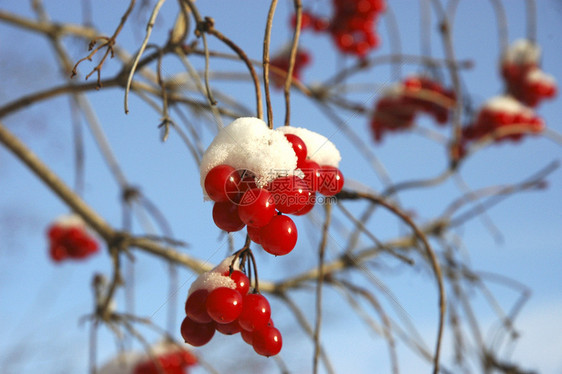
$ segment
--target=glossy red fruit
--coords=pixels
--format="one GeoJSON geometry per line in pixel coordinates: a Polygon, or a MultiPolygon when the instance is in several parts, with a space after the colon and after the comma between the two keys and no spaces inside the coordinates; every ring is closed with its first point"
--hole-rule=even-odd
{"type": "Polygon", "coordinates": [[[232,289],[225,287],[219,287],[210,292],[207,298],[206,304],[207,312],[209,315],[215,322],[224,324],[229,323],[237,319],[242,309],[242,301],[243,299],[240,293],[234,289],[232,289]]]}
{"type": "Polygon", "coordinates": [[[310,194],[308,203],[302,208],[298,211],[294,213],[292,214],[296,216],[301,216],[306,214],[310,212],[314,207],[316,203],[316,193],[314,192],[310,194]]]}
{"type": "Polygon", "coordinates": [[[276,207],[270,192],[268,190],[261,188],[254,188],[245,192],[240,201],[238,208],[238,213],[240,220],[249,226],[258,227],[265,226],[271,219],[274,216],[276,207]]]}
{"type": "Polygon", "coordinates": [[[249,226],[247,226],[247,231],[248,235],[252,241],[258,244],[262,243],[260,241],[259,234],[260,236],[260,228],[249,226]]]}
{"type": "MultiPolygon", "coordinates": [[[[197,362],[197,358],[187,350],[179,349],[167,353],[159,354],[156,358],[160,366],[164,371],[165,374],[185,374],[187,367],[195,365],[197,362]]],[[[153,359],[150,358],[137,364],[132,374],[159,374],[160,372],[158,367],[153,359]]]]}
{"type": "Polygon", "coordinates": [[[255,351],[259,354],[268,357],[276,355],[281,351],[282,347],[282,338],[281,334],[277,328],[267,326],[263,328],[253,332],[252,335],[252,345],[255,351]]]}
{"type": "Polygon", "coordinates": [[[67,258],[78,259],[83,259],[97,252],[99,248],[97,241],[93,238],[83,226],[79,225],[74,225],[64,226],[56,223],[49,227],[47,233],[49,240],[49,252],[50,256],[55,262],[59,262],[67,258]]]}
{"type": "Polygon", "coordinates": [[[192,321],[189,317],[185,317],[182,323],[180,328],[181,334],[185,341],[187,343],[194,346],[201,346],[207,344],[211,340],[214,335],[215,331],[215,323],[213,322],[203,324],[192,321]]]}
{"type": "Polygon", "coordinates": [[[304,175],[303,180],[307,185],[311,191],[317,191],[318,187],[318,179],[319,175],[318,171],[320,168],[319,164],[309,159],[305,159],[296,166],[302,171],[304,175]]]}
{"type": "Polygon", "coordinates": [[[285,255],[292,251],[296,244],[298,236],[296,226],[291,218],[285,215],[278,215],[273,217],[269,224],[260,229],[260,242],[265,251],[274,255],[285,255]]]}
{"type": "Polygon", "coordinates": [[[262,294],[247,294],[243,300],[243,307],[239,317],[238,318],[239,325],[245,330],[250,331],[256,331],[266,326],[270,319],[271,313],[271,309],[268,301],[262,294]]]}
{"type": "Polygon", "coordinates": [[[226,324],[217,323],[215,327],[216,327],[216,330],[225,335],[233,335],[240,332],[241,331],[241,327],[238,322],[238,320],[235,320],[231,322],[226,324]]]}
{"type": "Polygon", "coordinates": [[[186,301],[185,308],[186,315],[192,320],[198,323],[208,323],[212,321],[211,317],[208,314],[206,308],[206,302],[209,292],[205,289],[200,289],[192,292],[189,296],[186,301]]]}
{"type": "Polygon", "coordinates": [[[338,193],[342,190],[344,183],[344,179],[343,175],[339,169],[332,166],[325,165],[320,168],[319,173],[319,182],[318,191],[322,194],[326,196],[332,196],[338,193]]]}
{"type": "MultiPolygon", "coordinates": [[[[230,278],[234,281],[236,285],[236,289],[243,297],[248,293],[250,286],[250,281],[248,277],[241,271],[237,270],[234,270],[230,276],[230,278]]],[[[227,271],[222,275],[229,276],[229,271],[227,271]]]]}
{"type": "Polygon", "coordinates": [[[235,201],[238,193],[241,179],[237,171],[231,166],[225,164],[221,164],[211,169],[207,174],[205,178],[204,185],[205,190],[210,199],[217,202],[235,201]]]}
{"type": "Polygon", "coordinates": [[[253,332],[247,331],[243,329],[241,329],[240,333],[242,337],[242,338],[247,344],[252,345],[252,338],[253,332]]]}
{"type": "Polygon", "coordinates": [[[283,213],[290,214],[294,213],[301,209],[307,204],[311,191],[305,181],[296,176],[289,176],[285,177],[281,177],[274,180],[268,187],[271,192],[277,210],[283,213]]]}
{"type": "Polygon", "coordinates": [[[285,136],[289,142],[290,142],[295,153],[297,157],[297,165],[301,162],[305,160],[306,160],[307,154],[307,148],[304,142],[299,136],[292,134],[286,133],[285,136]]]}
{"type": "Polygon", "coordinates": [[[238,211],[238,205],[235,204],[229,201],[223,202],[216,202],[213,207],[212,216],[216,226],[225,231],[229,232],[233,232],[241,230],[246,224],[239,218],[238,211]]]}
{"type": "Polygon", "coordinates": [[[244,170],[241,174],[241,179],[239,187],[240,197],[248,190],[253,188],[257,188],[255,177],[254,173],[248,170],[244,170]]]}

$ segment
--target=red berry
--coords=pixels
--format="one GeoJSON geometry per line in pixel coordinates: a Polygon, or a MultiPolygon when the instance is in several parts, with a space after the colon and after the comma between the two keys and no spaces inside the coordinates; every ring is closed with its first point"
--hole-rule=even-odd
{"type": "Polygon", "coordinates": [[[311,192],[305,181],[296,176],[289,176],[285,177],[281,177],[274,180],[268,187],[272,194],[275,206],[280,212],[288,214],[294,213],[303,208],[307,203],[311,192]]]}
{"type": "Polygon", "coordinates": [[[265,226],[271,219],[275,213],[275,206],[271,194],[268,190],[260,188],[255,188],[249,190],[245,193],[240,201],[238,208],[238,214],[241,221],[250,226],[259,227],[265,226]]]}
{"type": "Polygon", "coordinates": [[[54,244],[50,246],[50,255],[52,259],[56,262],[59,262],[68,257],[68,255],[65,247],[63,246],[54,244]]]}
{"type": "Polygon", "coordinates": [[[198,360],[196,356],[189,351],[181,348],[180,353],[181,359],[185,367],[186,366],[192,366],[198,363],[198,360]]]}
{"type": "Polygon", "coordinates": [[[273,356],[277,354],[281,351],[282,345],[282,338],[281,334],[277,328],[267,326],[263,328],[252,333],[252,345],[255,351],[259,354],[268,357],[273,356]]]}
{"type": "Polygon", "coordinates": [[[49,228],[47,233],[50,241],[49,248],[49,254],[54,261],[59,262],[67,258],[82,259],[98,251],[99,247],[97,242],[92,238],[84,227],[80,225],[68,226],[62,226],[58,224],[55,224],[49,228]]]}
{"type": "Polygon", "coordinates": [[[316,201],[316,193],[314,192],[310,194],[308,203],[302,208],[298,211],[294,213],[293,214],[293,215],[300,216],[304,215],[308,213],[314,208],[316,201]]]}
{"type": "Polygon", "coordinates": [[[245,226],[244,222],[240,220],[238,213],[238,206],[230,201],[226,201],[224,202],[216,202],[213,207],[212,215],[216,226],[225,231],[229,232],[233,232],[241,230],[245,226]]]}
{"type": "Polygon", "coordinates": [[[208,314],[206,308],[206,302],[209,292],[205,289],[200,289],[192,292],[189,296],[186,301],[185,308],[186,315],[192,320],[199,323],[208,323],[212,321],[211,317],[208,314]]]}
{"type": "Polygon", "coordinates": [[[216,202],[236,201],[236,196],[239,191],[238,187],[239,187],[241,179],[237,171],[233,167],[223,164],[213,167],[207,174],[205,178],[204,185],[205,190],[210,199],[216,202]]]}
{"type": "Polygon", "coordinates": [[[50,240],[58,240],[64,235],[65,229],[57,225],[52,225],[48,230],[48,236],[50,240]]]}
{"type": "Polygon", "coordinates": [[[247,226],[247,231],[248,235],[252,241],[258,244],[262,243],[260,242],[259,233],[261,228],[254,227],[250,226],[247,226]]]}
{"type": "Polygon", "coordinates": [[[303,140],[298,136],[293,134],[287,133],[286,132],[285,136],[289,142],[290,142],[295,153],[297,157],[297,164],[301,162],[306,159],[307,155],[307,148],[303,140]]]}
{"type": "Polygon", "coordinates": [[[241,327],[238,322],[238,320],[235,320],[231,322],[226,324],[217,323],[215,327],[216,327],[216,330],[223,334],[228,335],[233,335],[241,331],[241,327]]]}
{"type": "Polygon", "coordinates": [[[285,215],[278,215],[273,217],[269,224],[260,229],[260,241],[263,248],[269,253],[275,255],[285,255],[292,251],[296,244],[298,236],[296,226],[291,218],[285,215]]]}
{"type": "MultiPolygon", "coordinates": [[[[243,296],[244,296],[248,293],[250,285],[250,281],[248,277],[241,271],[237,270],[234,270],[230,276],[230,277],[236,284],[236,290],[243,296]]],[[[227,276],[229,275],[229,271],[226,271],[223,275],[227,276]]]]}
{"type": "Polygon", "coordinates": [[[187,343],[194,346],[201,346],[207,344],[212,338],[215,332],[215,324],[214,322],[203,324],[192,321],[189,317],[185,317],[182,323],[180,328],[181,334],[185,341],[187,343]]]}
{"type": "Polygon", "coordinates": [[[268,301],[262,294],[247,294],[243,300],[243,307],[239,317],[238,318],[238,322],[243,329],[249,331],[255,331],[265,327],[270,319],[271,313],[271,309],[268,301]]]}
{"type": "Polygon", "coordinates": [[[242,309],[242,296],[238,291],[225,287],[219,287],[210,292],[207,298],[206,306],[208,315],[216,322],[224,324],[229,323],[237,319],[242,309]]]}
{"type": "Polygon", "coordinates": [[[344,183],[344,179],[343,175],[339,169],[332,166],[326,166],[321,167],[319,171],[319,182],[318,191],[322,194],[326,196],[332,196],[338,193],[342,190],[344,183]]]}
{"type": "Polygon", "coordinates": [[[252,345],[252,338],[253,332],[248,331],[243,329],[242,328],[240,332],[243,339],[247,344],[252,345]]]}
{"type": "Polygon", "coordinates": [[[248,190],[253,188],[257,188],[257,186],[255,180],[255,174],[248,170],[244,170],[241,174],[241,179],[239,187],[240,197],[248,190]]]}
{"type": "Polygon", "coordinates": [[[311,191],[317,191],[318,187],[318,178],[319,176],[318,171],[320,168],[319,164],[309,159],[305,159],[296,166],[304,173],[303,179],[311,191]]]}

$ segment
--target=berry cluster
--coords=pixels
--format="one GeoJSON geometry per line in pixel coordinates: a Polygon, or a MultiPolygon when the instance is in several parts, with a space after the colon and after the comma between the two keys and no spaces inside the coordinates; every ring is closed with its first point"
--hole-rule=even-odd
{"type": "Polygon", "coordinates": [[[455,93],[451,90],[446,89],[438,83],[428,78],[413,76],[388,89],[377,103],[370,125],[375,139],[378,143],[382,138],[385,131],[398,131],[407,129],[413,126],[415,117],[418,112],[423,112],[432,116],[438,124],[443,124],[447,123],[449,115],[449,111],[455,104],[456,98],[455,93]]]}
{"type": "Polygon", "coordinates": [[[378,46],[380,42],[375,30],[375,25],[380,13],[384,12],[386,5],[385,0],[333,0],[334,13],[330,22],[324,18],[317,17],[308,12],[303,12],[303,16],[301,24],[303,29],[310,28],[318,32],[329,32],[336,45],[342,53],[352,54],[362,57],[374,48],[378,46]]]}
{"type": "Polygon", "coordinates": [[[231,166],[223,164],[217,166],[210,170],[205,179],[205,192],[215,203],[213,209],[213,220],[218,227],[228,232],[237,231],[247,225],[248,234],[253,241],[261,245],[269,253],[276,255],[284,255],[292,251],[297,241],[297,229],[292,219],[284,214],[305,215],[315,206],[317,191],[326,196],[332,196],[341,191],[344,181],[342,173],[336,168],[328,165],[322,166],[307,158],[307,146],[301,138],[293,134],[284,134],[291,144],[297,156],[297,167],[303,175],[291,174],[277,178],[262,188],[256,186],[254,173],[247,170],[238,171],[231,166]]]}
{"type": "Polygon", "coordinates": [[[72,214],[66,216],[62,216],[55,220],[49,227],[47,233],[49,240],[49,252],[50,256],[55,262],[59,262],[68,258],[77,259],[83,259],[97,252],[99,248],[97,241],[90,234],[84,221],[78,215],[72,214]]]}
{"type": "Polygon", "coordinates": [[[540,54],[540,50],[537,45],[527,40],[518,40],[511,46],[502,57],[501,66],[501,74],[505,81],[507,92],[518,100],[527,105],[533,107],[537,106],[543,99],[550,99],[557,95],[557,88],[555,79],[551,76],[543,72],[539,66],[540,54]]]}
{"type": "Polygon", "coordinates": [[[282,336],[271,320],[271,308],[267,299],[259,293],[250,292],[250,282],[247,276],[240,270],[230,271],[227,265],[232,260],[231,256],[214,269],[199,276],[192,286],[185,305],[186,316],[181,325],[181,333],[186,343],[196,346],[201,346],[207,344],[217,331],[226,335],[241,334],[243,340],[252,346],[256,353],[267,357],[277,355],[282,347],[282,336]]]}
{"type": "MultiPolygon", "coordinates": [[[[285,255],[292,251],[296,244],[298,235],[295,223],[287,214],[298,215],[307,214],[314,206],[317,201],[316,192],[330,197],[341,191],[344,181],[342,173],[334,164],[339,162],[339,152],[325,137],[304,129],[286,127],[276,130],[269,130],[261,120],[253,119],[241,119],[248,136],[254,131],[261,132],[268,130],[256,139],[263,140],[264,136],[271,136],[271,142],[264,146],[262,155],[255,155],[261,159],[254,159],[253,149],[246,150],[239,143],[232,153],[232,157],[226,157],[223,151],[219,155],[233,164],[219,163],[217,159],[209,163],[206,175],[202,166],[203,185],[206,196],[214,201],[213,212],[213,219],[217,227],[228,232],[240,231],[247,226],[247,231],[251,240],[259,244],[269,253],[275,255],[285,255]],[[313,151],[321,147],[323,151],[308,152],[309,145],[313,151]],[[268,161],[267,152],[275,159],[268,161]],[[270,165],[271,169],[264,168],[263,163],[270,165]],[[284,164],[283,168],[276,167],[280,162],[284,164]]],[[[223,150],[226,146],[219,141],[211,145],[207,151],[210,159],[219,156],[214,155],[215,150],[223,150]]],[[[234,136],[240,129],[236,127],[240,122],[235,122],[222,130],[234,136]]],[[[248,147],[260,148],[260,144],[252,143],[248,147]]]]}
{"type": "Polygon", "coordinates": [[[335,13],[332,19],[330,30],[333,40],[341,51],[345,53],[354,54],[361,57],[366,55],[369,51],[378,46],[380,42],[378,37],[375,32],[375,24],[379,14],[385,10],[385,2],[381,0],[334,0],[334,9],[335,13]]]}
{"type": "Polygon", "coordinates": [[[463,128],[462,139],[464,144],[471,141],[476,141],[488,136],[493,136],[494,142],[500,142],[506,140],[518,141],[522,138],[524,134],[533,134],[540,133],[544,128],[544,122],[533,110],[525,106],[511,96],[499,96],[490,100],[482,107],[477,115],[475,121],[470,125],[463,128]]]}
{"type": "Polygon", "coordinates": [[[156,355],[156,360],[158,361],[159,367],[152,358],[148,357],[138,362],[131,374],[186,374],[188,373],[187,369],[191,366],[197,365],[197,358],[191,353],[185,349],[181,349],[174,345],[170,350],[156,355]]]}
{"type": "MultiPolygon", "coordinates": [[[[287,73],[289,69],[290,61],[290,50],[285,49],[273,57],[270,63],[272,68],[270,77],[273,83],[276,88],[281,88],[284,86],[287,73]]],[[[295,57],[295,61],[292,74],[292,78],[296,80],[300,80],[302,69],[311,62],[311,56],[306,50],[298,49],[295,57]]]]}

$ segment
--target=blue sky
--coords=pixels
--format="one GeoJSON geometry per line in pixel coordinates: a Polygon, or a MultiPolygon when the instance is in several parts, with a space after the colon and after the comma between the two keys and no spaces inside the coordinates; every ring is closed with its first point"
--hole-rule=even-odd
{"type": "MultiPolygon", "coordinates": [[[[5,337],[0,344],[0,366],[14,361],[13,372],[28,373],[44,367],[49,372],[70,372],[85,372],[88,353],[88,325],[78,321],[92,310],[91,277],[95,271],[109,276],[110,260],[104,253],[84,263],[52,264],[47,255],[45,228],[54,217],[67,212],[67,208],[8,152],[0,147],[0,329],[5,337]]],[[[475,269],[503,274],[527,285],[533,294],[517,321],[521,337],[511,354],[515,361],[544,373],[562,373],[562,358],[557,350],[562,332],[562,275],[562,242],[559,231],[562,226],[562,173],[559,169],[550,176],[545,191],[518,193],[487,213],[504,240],[499,244],[480,219],[474,219],[453,233],[462,241],[463,253],[475,269]]],[[[211,204],[202,202],[197,166],[177,135],[162,144],[157,127],[161,116],[132,96],[129,115],[123,113],[123,93],[115,88],[87,94],[126,177],[164,212],[176,237],[190,244],[184,251],[214,264],[226,257],[228,244],[212,222],[211,204]]],[[[497,68],[499,52],[495,20],[489,1],[460,2],[454,24],[454,42],[457,58],[474,60],[474,68],[462,73],[463,83],[475,107],[503,90],[497,68]]],[[[35,90],[63,82],[48,44],[41,37],[0,24],[0,74],[4,82],[0,89],[0,105],[35,90]]],[[[520,182],[561,156],[560,145],[541,136],[515,144],[500,144],[482,150],[459,168],[463,179],[472,188],[520,182]]],[[[333,291],[327,291],[324,335],[336,372],[389,373],[387,349],[380,338],[373,338],[333,291]]],[[[3,119],[3,123],[16,133],[70,185],[74,177],[68,100],[59,97],[3,119]]],[[[342,119],[361,137],[387,169],[393,182],[436,176],[446,167],[445,149],[418,134],[389,135],[378,146],[371,141],[366,118],[350,112],[340,112],[342,119]]],[[[437,319],[435,286],[427,270],[397,269],[389,258],[383,259],[375,275],[386,283],[432,348],[437,319]]],[[[177,304],[171,302],[166,265],[136,251],[135,296],[137,313],[165,326],[169,307],[176,309],[178,324],[187,291],[194,275],[182,269],[178,274],[177,304]]],[[[344,157],[340,165],[349,186],[365,185],[379,192],[383,185],[355,146],[303,95],[293,91],[292,125],[310,128],[332,139],[344,157]]],[[[260,59],[267,2],[250,0],[243,3],[198,1],[201,14],[214,16],[216,27],[240,45],[253,58],[260,59]]],[[[95,146],[90,131],[84,128],[86,158],[84,199],[117,228],[122,224],[119,190],[95,146]]],[[[256,250],[262,278],[273,280],[305,269],[315,263],[318,228],[311,220],[301,218],[296,221],[302,234],[292,256],[273,258],[256,250]]],[[[542,51],[542,69],[562,82],[562,52],[558,42],[562,29],[562,7],[555,1],[538,1],[537,35],[542,51]]],[[[453,179],[438,188],[406,192],[399,196],[403,207],[415,211],[421,224],[438,214],[461,192],[453,179]]],[[[303,73],[305,83],[318,82],[333,74],[334,69],[352,64],[353,59],[337,58],[328,37],[304,32],[301,45],[313,54],[313,65],[303,73]]],[[[310,372],[312,347],[299,332],[291,328],[295,323],[284,306],[273,300],[276,321],[286,333],[283,356],[295,372],[310,372]]],[[[400,0],[392,2],[404,53],[419,54],[419,2],[400,0]]],[[[225,368],[242,359],[256,359],[254,353],[237,338],[219,336],[199,351],[210,361],[221,359],[225,368]]],[[[104,34],[112,33],[126,5],[106,0],[93,2],[96,25],[104,34]]],[[[505,1],[510,41],[526,36],[524,1],[505,1]]],[[[287,0],[280,2],[272,34],[272,52],[282,47],[289,40],[287,0]]],[[[80,2],[44,1],[53,20],[79,22],[80,2]]],[[[248,108],[255,108],[250,82],[227,82],[218,78],[210,83],[244,101],[248,108]]],[[[119,39],[130,52],[142,41],[145,16],[134,17],[119,39]]],[[[542,103],[538,110],[549,128],[562,133],[560,98],[542,103]]],[[[175,16],[175,2],[168,1],[158,19],[151,42],[162,43],[175,16]]],[[[396,220],[382,214],[369,223],[369,228],[383,240],[400,234],[396,220]]],[[[385,64],[358,78],[356,83],[373,82],[380,84],[391,83],[391,69],[385,64]]],[[[407,349],[399,348],[402,373],[429,367],[407,349]]],[[[98,350],[100,363],[118,350],[110,333],[101,329],[98,350]]],[[[497,320],[480,295],[473,296],[484,326],[492,326],[497,320]]],[[[32,18],[28,2],[1,2],[0,9],[32,18]]],[[[214,59],[211,67],[217,72],[245,72],[243,65],[214,59]]],[[[192,119],[205,147],[212,140],[214,129],[201,120],[192,119]]],[[[377,26],[382,36],[382,47],[373,54],[389,54],[388,18],[383,18],[377,26]]],[[[281,125],[284,115],[283,95],[273,91],[274,124],[281,125]]],[[[514,303],[518,293],[492,285],[505,309],[514,303]]],[[[297,292],[295,299],[312,317],[314,302],[312,293],[297,292]]],[[[328,259],[334,258],[346,242],[336,233],[329,244],[328,259]]],[[[350,96],[370,107],[378,94],[373,89],[350,96]]],[[[86,54],[82,41],[68,40],[69,51],[76,60],[86,54]]],[[[182,70],[177,59],[164,59],[164,73],[169,76],[182,70]]],[[[432,30],[432,50],[436,57],[443,55],[439,34],[432,30]]],[[[326,12],[327,1],[311,1],[309,5],[315,12],[326,12]]],[[[109,76],[117,71],[118,63],[107,62],[102,75],[109,76]]],[[[450,340],[444,341],[444,363],[451,356],[450,340]]],[[[403,74],[420,72],[416,65],[404,65],[403,74]]],[[[80,81],[92,66],[86,62],[80,66],[80,81]]],[[[358,214],[363,208],[359,203],[349,203],[347,208],[358,214]]],[[[243,235],[234,235],[236,247],[242,247],[243,235]]],[[[436,129],[424,117],[418,125],[436,129]]],[[[203,67],[201,58],[192,58],[197,69],[203,67]]],[[[119,306],[125,305],[122,292],[117,301],[119,306]]],[[[340,214],[337,219],[350,226],[340,214]]],[[[224,48],[214,41],[212,47],[224,48]]]]}

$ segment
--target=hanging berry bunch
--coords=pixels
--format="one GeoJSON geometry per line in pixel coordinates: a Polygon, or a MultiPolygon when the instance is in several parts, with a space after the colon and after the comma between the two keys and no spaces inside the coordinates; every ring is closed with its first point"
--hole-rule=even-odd
{"type": "Polygon", "coordinates": [[[556,82],[553,76],[547,74],[539,67],[540,59],[540,48],[534,43],[528,40],[523,39],[514,42],[502,56],[501,65],[501,73],[506,85],[506,92],[526,105],[533,107],[537,106],[543,99],[550,99],[556,96],[557,90],[556,82]]]}
{"type": "Polygon", "coordinates": [[[455,106],[456,98],[454,92],[444,88],[438,83],[428,78],[424,77],[413,76],[406,79],[402,82],[391,87],[383,93],[382,97],[377,101],[374,113],[370,124],[374,137],[377,142],[381,141],[385,132],[390,131],[399,131],[407,129],[413,126],[416,115],[420,112],[426,113],[432,116],[438,124],[442,125],[448,122],[450,109],[455,106]]]}
{"type": "Polygon", "coordinates": [[[499,96],[491,99],[482,106],[473,123],[467,126],[463,130],[463,144],[473,141],[477,141],[487,136],[493,136],[495,142],[499,142],[507,140],[518,141],[526,134],[536,134],[542,132],[545,126],[543,120],[531,109],[525,106],[511,96],[499,96]]]}
{"type": "Polygon", "coordinates": [[[359,57],[363,57],[373,49],[379,45],[380,41],[375,29],[379,15],[385,10],[386,4],[384,0],[333,0],[333,7],[334,11],[331,21],[321,17],[317,17],[308,12],[303,12],[303,16],[301,24],[303,29],[309,28],[317,32],[328,32],[336,45],[341,52],[355,55],[359,57]]]}
{"type": "Polygon", "coordinates": [[[155,353],[156,357],[154,358],[158,361],[159,367],[158,366],[151,357],[147,357],[137,363],[132,372],[132,374],[188,374],[188,368],[197,364],[197,358],[192,353],[187,350],[179,348],[177,345],[169,343],[162,349],[158,349],[155,353]]]}
{"type": "Polygon", "coordinates": [[[269,357],[278,354],[282,347],[282,337],[280,331],[275,328],[271,319],[271,308],[268,300],[255,289],[250,292],[250,280],[236,265],[237,256],[245,252],[245,248],[233,256],[229,257],[211,271],[201,274],[192,285],[189,291],[185,306],[186,316],[181,325],[181,333],[186,342],[194,346],[201,346],[207,344],[212,338],[216,331],[226,335],[232,335],[240,333],[244,341],[251,345],[258,354],[269,357]]]}
{"type": "Polygon", "coordinates": [[[196,357],[188,350],[179,346],[175,343],[166,340],[156,343],[150,347],[150,352],[126,351],[114,357],[102,366],[99,370],[99,374],[189,374],[189,368],[197,365],[198,361],[196,357]]]}
{"type": "Polygon", "coordinates": [[[75,214],[58,217],[49,227],[47,231],[49,242],[49,256],[56,262],[60,262],[67,259],[83,259],[95,253],[99,250],[99,246],[97,242],[90,233],[86,224],[81,217],[75,214]]]}
{"type": "Polygon", "coordinates": [[[239,118],[220,131],[203,156],[201,164],[201,181],[206,197],[214,201],[213,212],[213,219],[218,228],[228,232],[238,231],[247,226],[248,235],[256,243],[261,244],[265,251],[274,255],[285,255],[292,251],[296,244],[298,235],[295,223],[287,214],[304,215],[312,209],[317,201],[316,192],[330,197],[341,191],[344,181],[343,175],[337,167],[341,157],[336,147],[324,136],[305,129],[286,126],[275,130],[270,130],[262,120],[255,118],[239,118]]]}
{"type": "MultiPolygon", "coordinates": [[[[285,85],[286,74],[289,69],[290,61],[290,50],[286,48],[273,57],[270,63],[272,68],[270,71],[270,76],[274,86],[277,88],[281,88],[285,85]]],[[[295,57],[295,61],[292,74],[292,78],[296,80],[301,80],[301,72],[311,61],[311,57],[307,50],[302,49],[298,49],[295,57]]]]}

